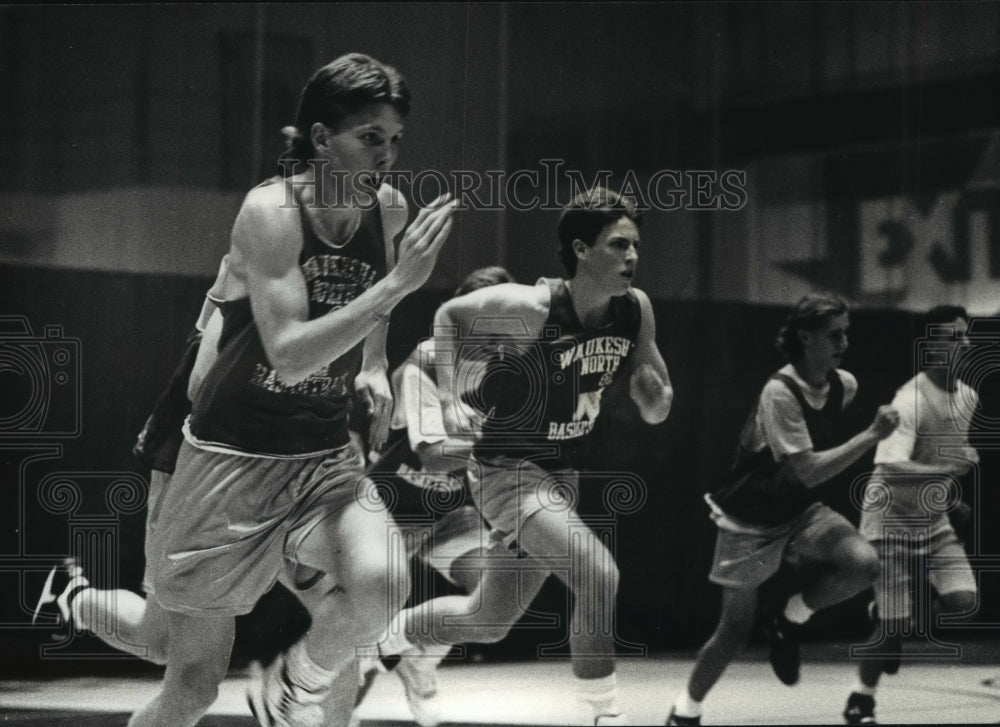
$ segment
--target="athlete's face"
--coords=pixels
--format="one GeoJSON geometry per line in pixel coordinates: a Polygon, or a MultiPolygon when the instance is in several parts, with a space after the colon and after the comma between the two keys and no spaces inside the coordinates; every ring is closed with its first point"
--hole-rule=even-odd
{"type": "Polygon", "coordinates": [[[825,323],[814,331],[801,331],[800,335],[804,348],[804,357],[810,367],[818,371],[828,371],[839,367],[844,354],[848,347],[849,316],[846,312],[826,319],[825,323]]]}
{"type": "Polygon", "coordinates": [[[391,170],[397,158],[404,127],[403,118],[393,106],[387,103],[375,103],[347,116],[337,128],[317,124],[314,128],[314,145],[329,163],[339,182],[345,175],[351,192],[376,189],[379,181],[379,176],[391,170]],[[318,135],[322,143],[315,143],[318,135]]]}
{"type": "Polygon", "coordinates": [[[624,216],[606,226],[596,237],[592,246],[587,246],[581,242],[577,243],[578,257],[578,273],[584,273],[591,279],[598,281],[616,295],[624,293],[631,287],[638,260],[638,249],[640,242],[639,230],[635,222],[624,216]]]}

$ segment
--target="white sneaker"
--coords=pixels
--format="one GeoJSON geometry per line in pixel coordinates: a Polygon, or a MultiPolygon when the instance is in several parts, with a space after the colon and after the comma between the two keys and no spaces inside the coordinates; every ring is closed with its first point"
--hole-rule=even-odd
{"type": "Polygon", "coordinates": [[[310,692],[287,681],[285,669],[285,654],[281,653],[265,670],[257,661],[250,665],[251,681],[247,691],[247,700],[254,717],[262,727],[325,727],[326,721],[322,704],[329,695],[329,689],[318,692],[310,692]]]}
{"type": "Polygon", "coordinates": [[[422,727],[434,727],[440,723],[440,702],[438,696],[437,668],[446,653],[439,655],[430,653],[418,647],[403,652],[400,656],[400,661],[395,671],[403,683],[408,704],[416,722],[422,727]]]}
{"type": "Polygon", "coordinates": [[[72,612],[70,604],[73,597],[81,590],[90,586],[89,582],[83,573],[83,569],[74,557],[67,557],[49,572],[32,615],[32,624],[36,623],[39,615],[49,613],[58,624],[68,626],[72,625],[72,612]]]}

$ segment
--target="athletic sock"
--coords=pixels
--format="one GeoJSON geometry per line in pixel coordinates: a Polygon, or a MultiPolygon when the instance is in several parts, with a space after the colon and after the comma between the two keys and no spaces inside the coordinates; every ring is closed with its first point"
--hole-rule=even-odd
{"type": "Polygon", "coordinates": [[[75,579],[82,581],[66,591],[66,603],[73,622],[82,628],[92,630],[91,626],[84,617],[82,603],[77,597],[87,590],[93,588],[85,578],[75,579]]]}
{"type": "Polygon", "coordinates": [[[329,689],[340,672],[319,666],[309,655],[304,642],[300,640],[288,649],[285,665],[286,677],[289,683],[313,694],[319,693],[329,689]]]}
{"type": "Polygon", "coordinates": [[[383,637],[378,644],[379,652],[384,657],[398,655],[417,647],[407,638],[405,631],[405,619],[404,612],[400,611],[393,619],[389,626],[383,634],[383,637]]]}
{"type": "Polygon", "coordinates": [[[873,697],[877,694],[877,686],[868,686],[859,681],[855,685],[852,690],[855,694],[856,693],[873,697]]]}
{"type": "Polygon", "coordinates": [[[594,716],[607,715],[616,715],[622,712],[618,699],[618,694],[616,674],[613,672],[607,676],[595,679],[585,679],[577,677],[576,681],[578,698],[591,707],[594,716]]]}
{"type": "Polygon", "coordinates": [[[83,625],[81,620],[79,610],[73,608],[73,604],[79,594],[84,591],[92,587],[88,579],[82,574],[82,570],[76,565],[72,576],[63,591],[57,598],[57,602],[64,614],[68,614],[71,619],[78,624],[83,625]]]}
{"type": "Polygon", "coordinates": [[[702,707],[701,702],[696,701],[690,697],[689,693],[686,688],[678,697],[674,704],[675,714],[686,717],[700,717],[702,713],[702,707]]]}
{"type": "Polygon", "coordinates": [[[784,615],[786,619],[792,623],[800,625],[806,623],[815,611],[805,604],[802,593],[797,593],[789,598],[784,610],[784,615]]]}

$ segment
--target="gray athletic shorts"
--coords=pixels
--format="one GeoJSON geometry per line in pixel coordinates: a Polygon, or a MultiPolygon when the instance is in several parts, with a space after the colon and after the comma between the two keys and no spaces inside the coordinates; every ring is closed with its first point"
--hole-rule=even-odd
{"type": "Polygon", "coordinates": [[[791,522],[774,527],[742,532],[719,527],[713,565],[709,577],[710,581],[723,586],[737,588],[756,588],[778,571],[783,563],[795,568],[826,561],[830,547],[846,538],[856,538],[864,542],[857,530],[848,520],[822,503],[815,503],[791,522]]]}
{"type": "Polygon", "coordinates": [[[545,470],[533,461],[511,458],[496,458],[486,462],[476,459],[471,460],[468,472],[470,488],[473,500],[492,530],[493,543],[499,541],[508,547],[518,540],[520,527],[528,517],[544,509],[566,511],[578,501],[578,473],[573,469],[545,470]]]}
{"type": "Polygon", "coordinates": [[[150,497],[147,533],[147,590],[165,609],[198,615],[238,615],[247,613],[275,583],[280,573],[300,562],[321,569],[333,554],[309,553],[305,538],[321,523],[357,501],[368,507],[383,507],[375,487],[364,474],[362,457],[353,443],[333,453],[302,459],[272,459],[226,454],[195,448],[186,442],[182,445],[173,476],[150,497]]]}

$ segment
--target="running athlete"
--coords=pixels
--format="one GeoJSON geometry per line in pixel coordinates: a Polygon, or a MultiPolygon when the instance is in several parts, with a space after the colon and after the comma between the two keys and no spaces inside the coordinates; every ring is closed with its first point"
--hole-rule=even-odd
{"type": "MultiPolygon", "coordinates": [[[[379,643],[381,657],[401,656],[394,671],[403,682],[408,704],[418,724],[431,727],[440,721],[436,668],[456,642],[498,642],[522,614],[548,575],[524,559],[513,557],[501,544],[492,542],[489,527],[470,500],[465,472],[475,438],[447,434],[444,426],[437,383],[433,339],[422,341],[392,376],[394,407],[390,443],[369,474],[377,484],[391,488],[390,510],[411,551],[465,593],[438,597],[420,612],[435,614],[433,641],[411,645],[406,641],[398,642],[394,635],[405,631],[406,615],[414,609],[402,610],[379,643]],[[506,556],[502,570],[498,559],[506,556]]],[[[512,282],[510,274],[500,266],[474,270],[454,293],[456,297],[493,285],[512,282]]],[[[463,359],[463,391],[470,391],[478,384],[483,371],[482,362],[472,355],[463,359]]],[[[418,604],[422,599],[414,592],[410,600],[418,604]]]]}
{"type": "MultiPolygon", "coordinates": [[[[559,223],[560,257],[570,277],[563,279],[543,279],[533,286],[508,284],[490,287],[444,303],[435,317],[435,354],[444,420],[450,432],[481,432],[468,470],[472,495],[483,516],[507,545],[515,543],[542,569],[557,573],[576,597],[569,625],[573,669],[588,724],[612,724],[626,721],[619,704],[615,670],[613,625],[618,572],[612,553],[578,515],[572,501],[579,481],[573,468],[574,450],[585,446],[600,410],[602,393],[618,376],[629,376],[631,396],[646,422],[664,421],[673,398],[667,368],[655,344],[655,324],[648,296],[632,286],[638,255],[640,214],[632,203],[611,191],[598,187],[577,195],[563,210],[559,223]],[[464,404],[461,382],[463,351],[499,335],[504,339],[490,359],[480,389],[464,404]]],[[[426,643],[409,620],[401,637],[426,643]]],[[[446,632],[435,625],[432,642],[448,641],[446,632]]]]}
{"type": "Polygon", "coordinates": [[[129,725],[193,725],[214,701],[229,661],[236,615],[246,613],[280,578],[304,604],[313,618],[308,632],[269,667],[251,691],[251,706],[260,725],[326,725],[323,707],[338,681],[351,684],[357,677],[347,669],[359,645],[371,643],[406,598],[408,586],[401,553],[391,552],[381,530],[387,516],[372,483],[363,476],[363,460],[348,433],[348,410],[354,386],[378,414],[390,401],[384,349],[388,311],[427,280],[449,230],[453,205],[444,198],[420,212],[402,236],[394,268],[392,238],[405,224],[405,210],[388,184],[378,186],[378,176],[393,166],[410,101],[406,87],[396,70],[361,54],[350,54],[316,71],[302,92],[296,123],[297,132],[281,178],[268,181],[249,192],[233,225],[229,274],[219,293],[224,320],[217,353],[200,348],[198,356],[217,356],[195,397],[170,486],[161,495],[149,530],[148,591],[169,614],[167,666],[161,693],[131,718],[129,725]]]}
{"type": "MultiPolygon", "coordinates": [[[[89,631],[114,648],[158,664],[166,664],[168,621],[167,614],[154,599],[146,599],[135,592],[123,589],[100,589],[92,587],[82,564],[71,555],[49,572],[33,616],[33,623],[41,613],[51,612],[55,622],[69,629],[76,627],[89,631]]],[[[172,374],[166,389],[158,398],[133,447],[134,456],[151,470],[147,503],[147,527],[151,524],[156,505],[174,470],[178,451],[183,440],[182,425],[190,410],[190,400],[205,372],[193,373],[199,345],[216,346],[222,321],[209,292],[194,328],[188,335],[180,362],[172,374]]],[[[224,258],[217,277],[217,282],[225,278],[227,262],[224,258]]]]}
{"type": "Polygon", "coordinates": [[[798,682],[799,654],[793,624],[804,624],[815,611],[834,605],[871,586],[878,574],[877,554],[844,517],[818,501],[819,487],[846,469],[894,430],[900,417],[892,407],[880,406],[870,427],[848,439],[842,431],[842,412],[854,398],[858,383],[853,375],[838,367],[847,348],[849,320],[847,304],[835,296],[811,293],[800,300],[778,334],[777,345],[789,362],[767,381],[741,435],[735,461],[724,487],[706,498],[718,530],[714,562],[709,580],[722,586],[722,610],[716,631],[700,651],[686,688],[678,697],[666,721],[671,725],[700,725],[703,700],[748,639],[754,623],[760,587],[783,566],[793,569],[799,589],[781,607],[768,609],[767,628],[771,643],[771,662],[780,680],[789,685],[798,682]],[[808,565],[810,577],[800,570],[808,565]]]}
{"type": "Polygon", "coordinates": [[[900,426],[876,447],[874,474],[865,489],[859,531],[877,550],[882,573],[875,583],[875,607],[871,612],[879,618],[871,642],[879,642],[880,658],[863,658],[859,665],[859,682],[849,697],[843,716],[848,724],[874,723],[875,696],[881,673],[894,674],[898,671],[906,624],[913,616],[913,598],[926,598],[928,581],[940,600],[942,613],[971,613],[977,606],[977,583],[963,547],[948,517],[947,507],[955,502],[954,482],[979,462],[978,452],[969,445],[969,426],[979,403],[977,393],[957,376],[960,348],[967,346],[968,314],[963,307],[946,305],[932,308],[925,316],[927,354],[919,362],[923,370],[900,387],[891,405],[900,412],[900,426]],[[947,567],[928,569],[927,557],[948,558],[947,567]]]}

